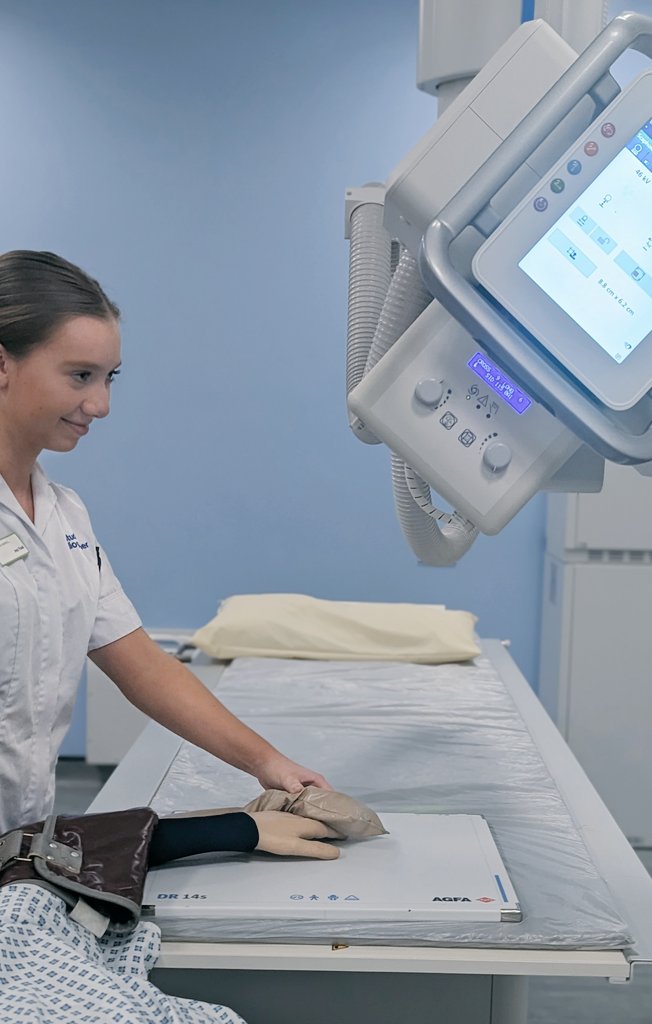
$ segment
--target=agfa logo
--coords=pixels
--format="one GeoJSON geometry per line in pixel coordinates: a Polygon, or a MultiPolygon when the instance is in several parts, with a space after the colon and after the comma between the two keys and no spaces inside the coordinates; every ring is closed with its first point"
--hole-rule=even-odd
{"type": "MultiPolygon", "coordinates": [[[[432,899],[433,902],[472,902],[471,898],[463,896],[437,896],[432,899]]],[[[481,897],[474,900],[477,902],[490,903],[495,901],[495,899],[490,897],[481,897]]]]}
{"type": "Polygon", "coordinates": [[[471,902],[471,899],[469,897],[457,896],[435,896],[432,901],[435,902],[437,901],[442,902],[471,902]]]}

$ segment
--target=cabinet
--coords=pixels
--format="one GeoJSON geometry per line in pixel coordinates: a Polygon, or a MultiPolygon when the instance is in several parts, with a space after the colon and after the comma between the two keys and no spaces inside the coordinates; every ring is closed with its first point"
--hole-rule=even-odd
{"type": "MultiPolygon", "coordinates": [[[[86,761],[90,764],[118,764],[141,733],[149,719],[126,699],[115,685],[90,659],[87,666],[86,728],[86,761]]],[[[192,663],[202,657],[198,649],[186,647],[194,631],[178,629],[146,630],[152,638],[171,655],[192,663]]]]}
{"type": "Polygon", "coordinates": [[[608,464],[603,491],[599,494],[549,495],[548,502],[539,684],[539,696],[621,828],[635,845],[652,847],[652,583],[652,479],[640,476],[634,469],[608,464]]]}

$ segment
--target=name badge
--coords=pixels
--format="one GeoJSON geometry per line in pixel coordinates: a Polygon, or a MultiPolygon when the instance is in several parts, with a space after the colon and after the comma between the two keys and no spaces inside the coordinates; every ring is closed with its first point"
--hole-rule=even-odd
{"type": "Polygon", "coordinates": [[[25,558],[28,554],[28,550],[16,534],[12,533],[0,539],[0,565],[4,566],[8,566],[21,559],[25,558]]]}

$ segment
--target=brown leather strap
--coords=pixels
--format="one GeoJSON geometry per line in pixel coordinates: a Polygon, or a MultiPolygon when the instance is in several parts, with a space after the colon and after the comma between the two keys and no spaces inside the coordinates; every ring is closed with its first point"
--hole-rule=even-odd
{"type": "Polygon", "coordinates": [[[79,816],[52,816],[46,820],[0,836],[0,886],[21,881],[37,882],[56,892],[72,907],[81,898],[116,923],[131,927],[138,920],[147,870],[149,845],[158,817],[150,808],[137,808],[129,810],[79,816]]]}

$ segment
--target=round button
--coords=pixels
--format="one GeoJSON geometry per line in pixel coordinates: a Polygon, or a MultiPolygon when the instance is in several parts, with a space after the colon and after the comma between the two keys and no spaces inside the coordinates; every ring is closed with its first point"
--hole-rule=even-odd
{"type": "Polygon", "coordinates": [[[488,445],[483,454],[483,461],[490,471],[495,473],[503,470],[510,464],[512,457],[512,452],[510,448],[506,443],[499,441],[495,441],[488,445]]]}
{"type": "Polygon", "coordinates": [[[553,193],[562,193],[565,187],[565,182],[560,178],[553,178],[550,184],[550,188],[553,193]]]}
{"type": "Polygon", "coordinates": [[[598,153],[599,149],[598,144],[594,141],[588,141],[584,146],[584,152],[590,157],[594,156],[598,153]]]}
{"type": "Polygon", "coordinates": [[[614,136],[616,130],[614,124],[610,122],[605,122],[601,127],[601,134],[606,138],[610,138],[614,136]]]}
{"type": "Polygon", "coordinates": [[[548,206],[548,200],[542,196],[537,196],[533,202],[534,209],[538,212],[542,212],[546,210],[548,206]]]}
{"type": "Polygon", "coordinates": [[[415,398],[422,404],[428,407],[436,407],[442,400],[444,393],[444,382],[433,378],[424,378],[419,381],[415,388],[415,398]]]}
{"type": "Polygon", "coordinates": [[[582,169],[582,165],[580,161],[576,159],[568,161],[567,167],[567,171],[572,175],[576,175],[580,173],[582,169]]]}

